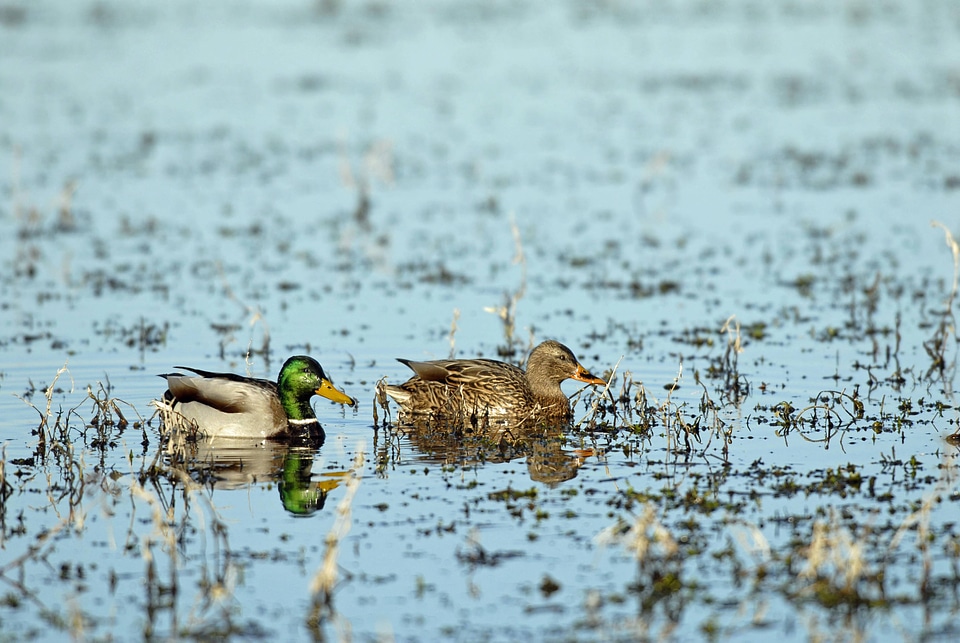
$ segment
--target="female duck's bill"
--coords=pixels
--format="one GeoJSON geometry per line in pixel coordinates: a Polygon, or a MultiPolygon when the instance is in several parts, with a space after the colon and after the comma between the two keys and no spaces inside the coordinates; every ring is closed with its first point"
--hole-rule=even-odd
{"type": "Polygon", "coordinates": [[[322,440],[324,433],[310,403],[312,396],[317,395],[337,403],[352,406],[358,402],[335,387],[316,360],[308,356],[293,356],[281,367],[277,382],[245,377],[230,373],[216,373],[188,367],[176,367],[196,374],[188,375],[177,373],[163,375],[169,388],[155,403],[167,428],[197,431],[208,437],[275,439],[306,437],[322,440]]]}
{"type": "Polygon", "coordinates": [[[471,418],[531,418],[557,420],[568,420],[571,414],[569,400],[559,385],[566,379],[573,379],[593,385],[605,385],[606,381],[590,373],[578,360],[570,349],[556,341],[548,340],[535,347],[528,358],[526,371],[504,362],[486,359],[456,359],[421,362],[399,359],[416,374],[400,386],[384,386],[384,392],[396,401],[404,415],[471,418]]]}

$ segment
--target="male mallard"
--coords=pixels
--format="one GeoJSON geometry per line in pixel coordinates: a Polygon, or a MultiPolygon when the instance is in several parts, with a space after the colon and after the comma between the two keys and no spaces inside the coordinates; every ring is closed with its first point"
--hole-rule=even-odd
{"type": "Polygon", "coordinates": [[[528,358],[526,371],[506,363],[488,359],[455,359],[420,362],[398,359],[417,374],[399,386],[385,386],[385,392],[399,404],[404,414],[490,418],[546,418],[566,420],[571,415],[569,400],[560,387],[561,382],[569,378],[591,384],[607,384],[604,380],[593,375],[581,365],[571,350],[559,342],[548,340],[535,347],[528,358]]]}
{"type": "Polygon", "coordinates": [[[308,356],[295,356],[288,359],[281,368],[277,383],[268,380],[245,377],[229,373],[215,373],[187,367],[176,367],[193,372],[196,376],[175,373],[163,375],[170,387],[156,404],[168,426],[179,428],[195,428],[208,437],[243,438],[271,438],[296,437],[302,434],[322,439],[323,431],[309,401],[315,394],[341,404],[355,405],[356,401],[334,387],[317,361],[308,356]]]}

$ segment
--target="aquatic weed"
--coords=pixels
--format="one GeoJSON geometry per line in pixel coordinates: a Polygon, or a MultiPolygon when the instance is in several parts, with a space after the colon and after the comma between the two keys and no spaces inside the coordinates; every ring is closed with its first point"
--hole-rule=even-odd
{"type": "Polygon", "coordinates": [[[336,509],[336,518],[325,540],[325,548],[322,563],[315,573],[310,585],[311,605],[306,618],[307,627],[319,639],[323,639],[321,627],[328,620],[343,628],[349,625],[339,619],[333,604],[334,593],[339,577],[337,561],[341,544],[351,528],[351,506],[360,484],[364,461],[364,446],[361,442],[356,448],[352,474],[346,478],[344,495],[336,509]]]}
{"type": "Polygon", "coordinates": [[[520,266],[520,281],[515,291],[504,294],[504,302],[501,306],[491,307],[485,307],[485,311],[494,314],[500,318],[505,342],[503,346],[498,347],[498,354],[504,358],[510,358],[514,356],[519,342],[515,337],[516,313],[517,306],[526,293],[527,281],[527,265],[520,230],[516,223],[515,217],[511,214],[511,230],[515,244],[515,255],[512,263],[520,266]]]}
{"type": "Polygon", "coordinates": [[[946,354],[952,339],[956,344],[956,325],[953,310],[953,304],[956,296],[960,279],[960,246],[946,226],[934,220],[931,225],[943,229],[946,243],[951,252],[953,263],[953,278],[951,287],[944,304],[944,311],[938,315],[940,318],[933,336],[922,344],[931,360],[931,364],[926,373],[928,380],[935,373],[944,378],[946,369],[956,369],[956,360],[950,367],[946,354]]]}

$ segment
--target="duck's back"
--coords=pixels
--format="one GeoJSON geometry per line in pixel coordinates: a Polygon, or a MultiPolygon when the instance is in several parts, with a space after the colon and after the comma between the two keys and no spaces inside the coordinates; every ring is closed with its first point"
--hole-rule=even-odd
{"type": "Polygon", "coordinates": [[[417,374],[402,385],[385,387],[387,394],[397,401],[404,413],[416,415],[461,416],[485,416],[496,417],[517,415],[530,411],[535,404],[523,370],[512,365],[490,359],[440,360],[421,362],[399,359],[417,374]]]}
{"type": "Polygon", "coordinates": [[[244,381],[238,378],[191,376],[174,374],[166,376],[169,388],[164,397],[167,412],[174,412],[170,420],[179,420],[184,428],[195,427],[206,433],[220,437],[267,438],[287,430],[288,420],[277,400],[276,385],[268,380],[244,381]]]}

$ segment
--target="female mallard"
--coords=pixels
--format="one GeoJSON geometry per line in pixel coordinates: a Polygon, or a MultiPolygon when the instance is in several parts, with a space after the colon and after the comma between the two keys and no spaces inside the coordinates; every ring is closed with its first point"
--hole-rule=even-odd
{"type": "Polygon", "coordinates": [[[176,373],[163,375],[170,387],[156,404],[167,427],[195,429],[209,437],[242,438],[271,438],[296,437],[302,434],[318,438],[324,437],[322,429],[309,401],[315,394],[341,404],[355,405],[356,401],[334,387],[317,361],[308,356],[295,356],[288,359],[281,368],[277,383],[268,380],[249,378],[229,373],[215,373],[187,367],[176,367],[197,374],[193,376],[176,373]]]}
{"type": "Polygon", "coordinates": [[[548,340],[535,347],[528,358],[526,371],[506,363],[488,359],[456,359],[421,362],[399,359],[417,374],[400,386],[385,386],[385,392],[399,404],[404,414],[484,418],[518,418],[535,417],[567,420],[571,412],[568,398],[559,385],[568,378],[591,384],[607,384],[604,380],[593,375],[581,365],[571,350],[559,342],[548,340]]]}

